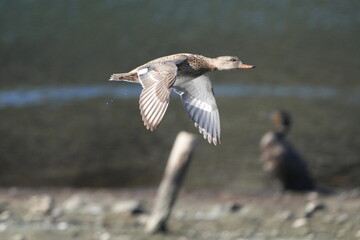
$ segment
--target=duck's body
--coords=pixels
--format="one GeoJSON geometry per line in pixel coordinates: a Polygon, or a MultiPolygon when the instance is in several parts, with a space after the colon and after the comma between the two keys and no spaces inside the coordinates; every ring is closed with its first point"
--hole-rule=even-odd
{"type": "Polygon", "coordinates": [[[161,57],[144,64],[127,73],[112,74],[110,80],[115,81],[125,81],[139,83],[143,86],[143,90],[140,96],[140,107],[142,118],[147,129],[153,130],[157,128],[164,115],[168,105],[170,97],[170,89],[174,89],[181,97],[184,106],[190,118],[195,122],[195,126],[199,128],[200,133],[211,143],[216,144],[220,143],[220,122],[218,110],[212,88],[210,80],[206,73],[211,71],[241,68],[252,68],[255,66],[243,64],[237,57],[226,56],[215,58],[209,58],[201,55],[186,53],[181,53],[172,55],[161,57]]]}
{"type": "Polygon", "coordinates": [[[180,53],[158,58],[150,61],[134,69],[127,73],[117,74],[113,74],[110,80],[116,81],[117,76],[121,80],[132,82],[141,83],[138,77],[138,72],[145,68],[153,66],[158,64],[162,64],[168,62],[175,62],[177,69],[177,73],[176,77],[178,78],[180,77],[191,78],[193,79],[202,75],[210,71],[216,70],[215,66],[211,63],[213,62],[212,58],[208,58],[204,56],[195,54],[185,53],[180,53]]]}
{"type": "Polygon", "coordinates": [[[307,165],[298,152],[286,138],[288,132],[290,127],[290,118],[288,114],[282,111],[274,112],[273,119],[276,127],[276,131],[270,131],[263,136],[260,142],[260,146],[261,154],[260,158],[265,172],[278,179],[282,185],[283,190],[304,191],[315,190],[315,184],[308,169],[307,165]]]}

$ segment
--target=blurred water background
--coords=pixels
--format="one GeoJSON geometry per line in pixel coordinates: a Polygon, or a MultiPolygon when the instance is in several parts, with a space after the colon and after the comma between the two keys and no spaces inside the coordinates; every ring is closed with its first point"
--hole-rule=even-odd
{"type": "Polygon", "coordinates": [[[263,134],[272,128],[267,119],[268,114],[279,108],[288,110],[293,115],[294,125],[289,137],[309,164],[316,179],[323,186],[346,188],[360,186],[360,10],[360,2],[356,0],[328,1],[293,0],[223,1],[124,0],[84,1],[0,0],[0,186],[70,186],[145,187],[158,185],[176,133],[182,130],[197,132],[185,113],[177,96],[173,97],[162,123],[156,132],[147,131],[143,126],[138,108],[138,95],[142,87],[125,83],[107,82],[111,73],[126,72],[153,58],[180,52],[198,53],[206,56],[237,55],[246,63],[256,65],[256,70],[216,72],[211,74],[221,116],[223,144],[215,147],[200,138],[186,182],[186,188],[198,188],[252,190],[261,189],[263,176],[259,162],[258,142],[263,134]]]}

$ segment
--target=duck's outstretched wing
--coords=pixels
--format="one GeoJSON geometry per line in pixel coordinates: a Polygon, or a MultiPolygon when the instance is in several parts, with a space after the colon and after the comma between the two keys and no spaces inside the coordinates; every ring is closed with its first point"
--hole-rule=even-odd
{"type": "Polygon", "coordinates": [[[152,64],[149,66],[138,69],[137,74],[138,74],[138,78],[143,88],[142,92],[141,92],[139,104],[140,104],[140,110],[145,127],[151,131],[155,130],[161,121],[165,113],[169,103],[170,93],[171,92],[170,88],[174,83],[177,71],[176,61],[168,61],[166,62],[160,62],[152,64]]]}
{"type": "Polygon", "coordinates": [[[208,142],[216,145],[221,143],[220,128],[220,121],[218,108],[216,102],[209,77],[207,75],[203,75],[199,77],[189,81],[177,81],[173,87],[177,93],[181,96],[182,102],[189,116],[194,122],[195,126],[199,128],[199,131],[208,142]]]}

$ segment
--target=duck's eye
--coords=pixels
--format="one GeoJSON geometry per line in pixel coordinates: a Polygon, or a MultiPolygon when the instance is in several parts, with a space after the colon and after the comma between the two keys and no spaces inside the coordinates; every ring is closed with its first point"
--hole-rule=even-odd
{"type": "Polygon", "coordinates": [[[238,60],[235,58],[231,58],[230,61],[235,62],[238,60]]]}

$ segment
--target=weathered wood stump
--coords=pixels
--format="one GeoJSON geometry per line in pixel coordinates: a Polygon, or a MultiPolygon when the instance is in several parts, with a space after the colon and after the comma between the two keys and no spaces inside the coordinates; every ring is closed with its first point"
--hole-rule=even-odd
{"type": "Polygon", "coordinates": [[[145,229],[147,233],[163,232],[167,231],[167,221],[171,213],[172,208],[175,204],[177,195],[180,189],[188,167],[190,162],[192,153],[195,146],[196,139],[195,135],[185,132],[180,132],[177,136],[172,149],[165,171],[163,178],[158,189],[154,207],[153,211],[148,221],[145,229]]]}

